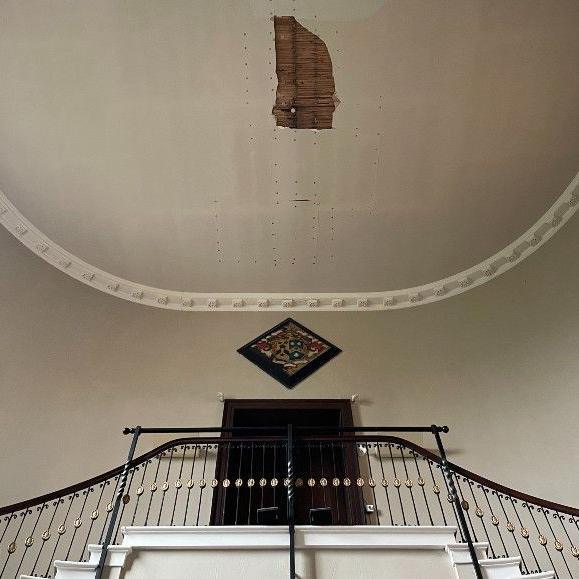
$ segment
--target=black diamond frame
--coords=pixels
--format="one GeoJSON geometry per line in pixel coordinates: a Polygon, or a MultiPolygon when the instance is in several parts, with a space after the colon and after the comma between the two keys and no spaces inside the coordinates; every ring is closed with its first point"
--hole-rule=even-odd
{"type": "Polygon", "coordinates": [[[287,318],[278,324],[252,340],[236,351],[253,363],[287,388],[291,389],[311,375],[336,356],[342,352],[342,350],[317,334],[291,318],[287,318]],[[279,365],[269,361],[266,357],[255,351],[251,346],[281,328],[290,322],[323,343],[330,348],[292,375],[287,375],[279,365]]]}

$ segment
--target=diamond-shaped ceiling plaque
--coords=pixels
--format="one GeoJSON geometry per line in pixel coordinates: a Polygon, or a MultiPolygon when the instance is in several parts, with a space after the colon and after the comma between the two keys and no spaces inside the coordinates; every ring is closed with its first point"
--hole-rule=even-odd
{"type": "Polygon", "coordinates": [[[288,388],[292,388],[341,352],[339,348],[290,318],[282,322],[240,348],[238,352],[288,388]]]}

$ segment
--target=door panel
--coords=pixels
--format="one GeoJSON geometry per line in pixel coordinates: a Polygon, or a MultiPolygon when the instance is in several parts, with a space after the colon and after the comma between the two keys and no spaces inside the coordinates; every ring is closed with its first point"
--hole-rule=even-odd
{"type": "MultiPolygon", "coordinates": [[[[257,524],[257,508],[278,507],[280,517],[279,524],[287,524],[287,490],[284,485],[287,472],[287,451],[285,439],[275,442],[241,442],[233,441],[220,446],[215,477],[219,480],[229,479],[231,485],[226,488],[219,487],[214,495],[211,521],[215,525],[238,525],[257,524]],[[234,484],[237,480],[243,481],[240,487],[234,484]]],[[[295,495],[295,524],[309,524],[310,508],[330,507],[334,525],[364,524],[363,497],[355,482],[359,472],[355,444],[336,441],[307,441],[297,436],[294,441],[294,470],[296,482],[295,495]],[[346,476],[353,482],[349,487],[343,484],[346,476]],[[339,479],[339,486],[334,486],[335,478],[339,479]]],[[[294,400],[290,401],[270,400],[226,400],[223,421],[223,427],[277,427],[292,424],[303,428],[309,426],[352,426],[352,414],[349,400],[294,400]]],[[[243,436],[264,436],[263,430],[252,432],[244,432],[243,436]]],[[[231,433],[224,433],[222,438],[231,438],[231,433]]],[[[300,429],[300,437],[309,434],[300,429]]],[[[311,433],[319,438],[320,433],[311,433]]]]}

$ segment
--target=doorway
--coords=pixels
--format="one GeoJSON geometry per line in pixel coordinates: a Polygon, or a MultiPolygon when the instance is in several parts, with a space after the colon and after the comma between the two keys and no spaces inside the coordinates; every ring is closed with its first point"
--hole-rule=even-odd
{"type": "MultiPolygon", "coordinates": [[[[349,399],[271,400],[226,400],[222,424],[223,428],[238,427],[257,427],[255,431],[244,431],[243,438],[251,438],[253,442],[236,442],[221,445],[217,458],[216,479],[230,481],[230,489],[219,487],[214,495],[211,520],[213,525],[253,525],[262,523],[264,512],[274,513],[276,518],[268,524],[287,524],[287,490],[283,483],[287,473],[287,457],[284,431],[266,432],[268,427],[285,427],[289,424],[299,428],[294,446],[295,500],[295,524],[311,524],[313,511],[320,510],[326,521],[339,525],[364,524],[363,498],[357,486],[333,485],[334,478],[341,482],[347,477],[356,481],[358,468],[355,445],[339,442],[340,433],[330,432],[308,431],[307,427],[353,427],[351,403],[349,399]],[[270,439],[275,436],[282,439],[275,441],[270,439]]],[[[223,433],[222,438],[232,438],[232,433],[223,433]]]]}

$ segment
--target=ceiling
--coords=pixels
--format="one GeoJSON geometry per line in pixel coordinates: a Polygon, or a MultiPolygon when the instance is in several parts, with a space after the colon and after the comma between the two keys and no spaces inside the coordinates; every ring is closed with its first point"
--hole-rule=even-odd
{"type": "Polygon", "coordinates": [[[427,284],[468,269],[507,247],[552,208],[579,169],[579,2],[531,0],[364,1],[336,0],[166,0],[50,0],[4,0],[0,5],[0,187],[12,205],[48,239],[95,268],[132,283],[183,292],[328,293],[388,291],[427,284]],[[338,104],[330,131],[295,130],[276,127],[272,112],[277,84],[272,15],[291,15],[325,42],[332,60],[338,104]]]}

